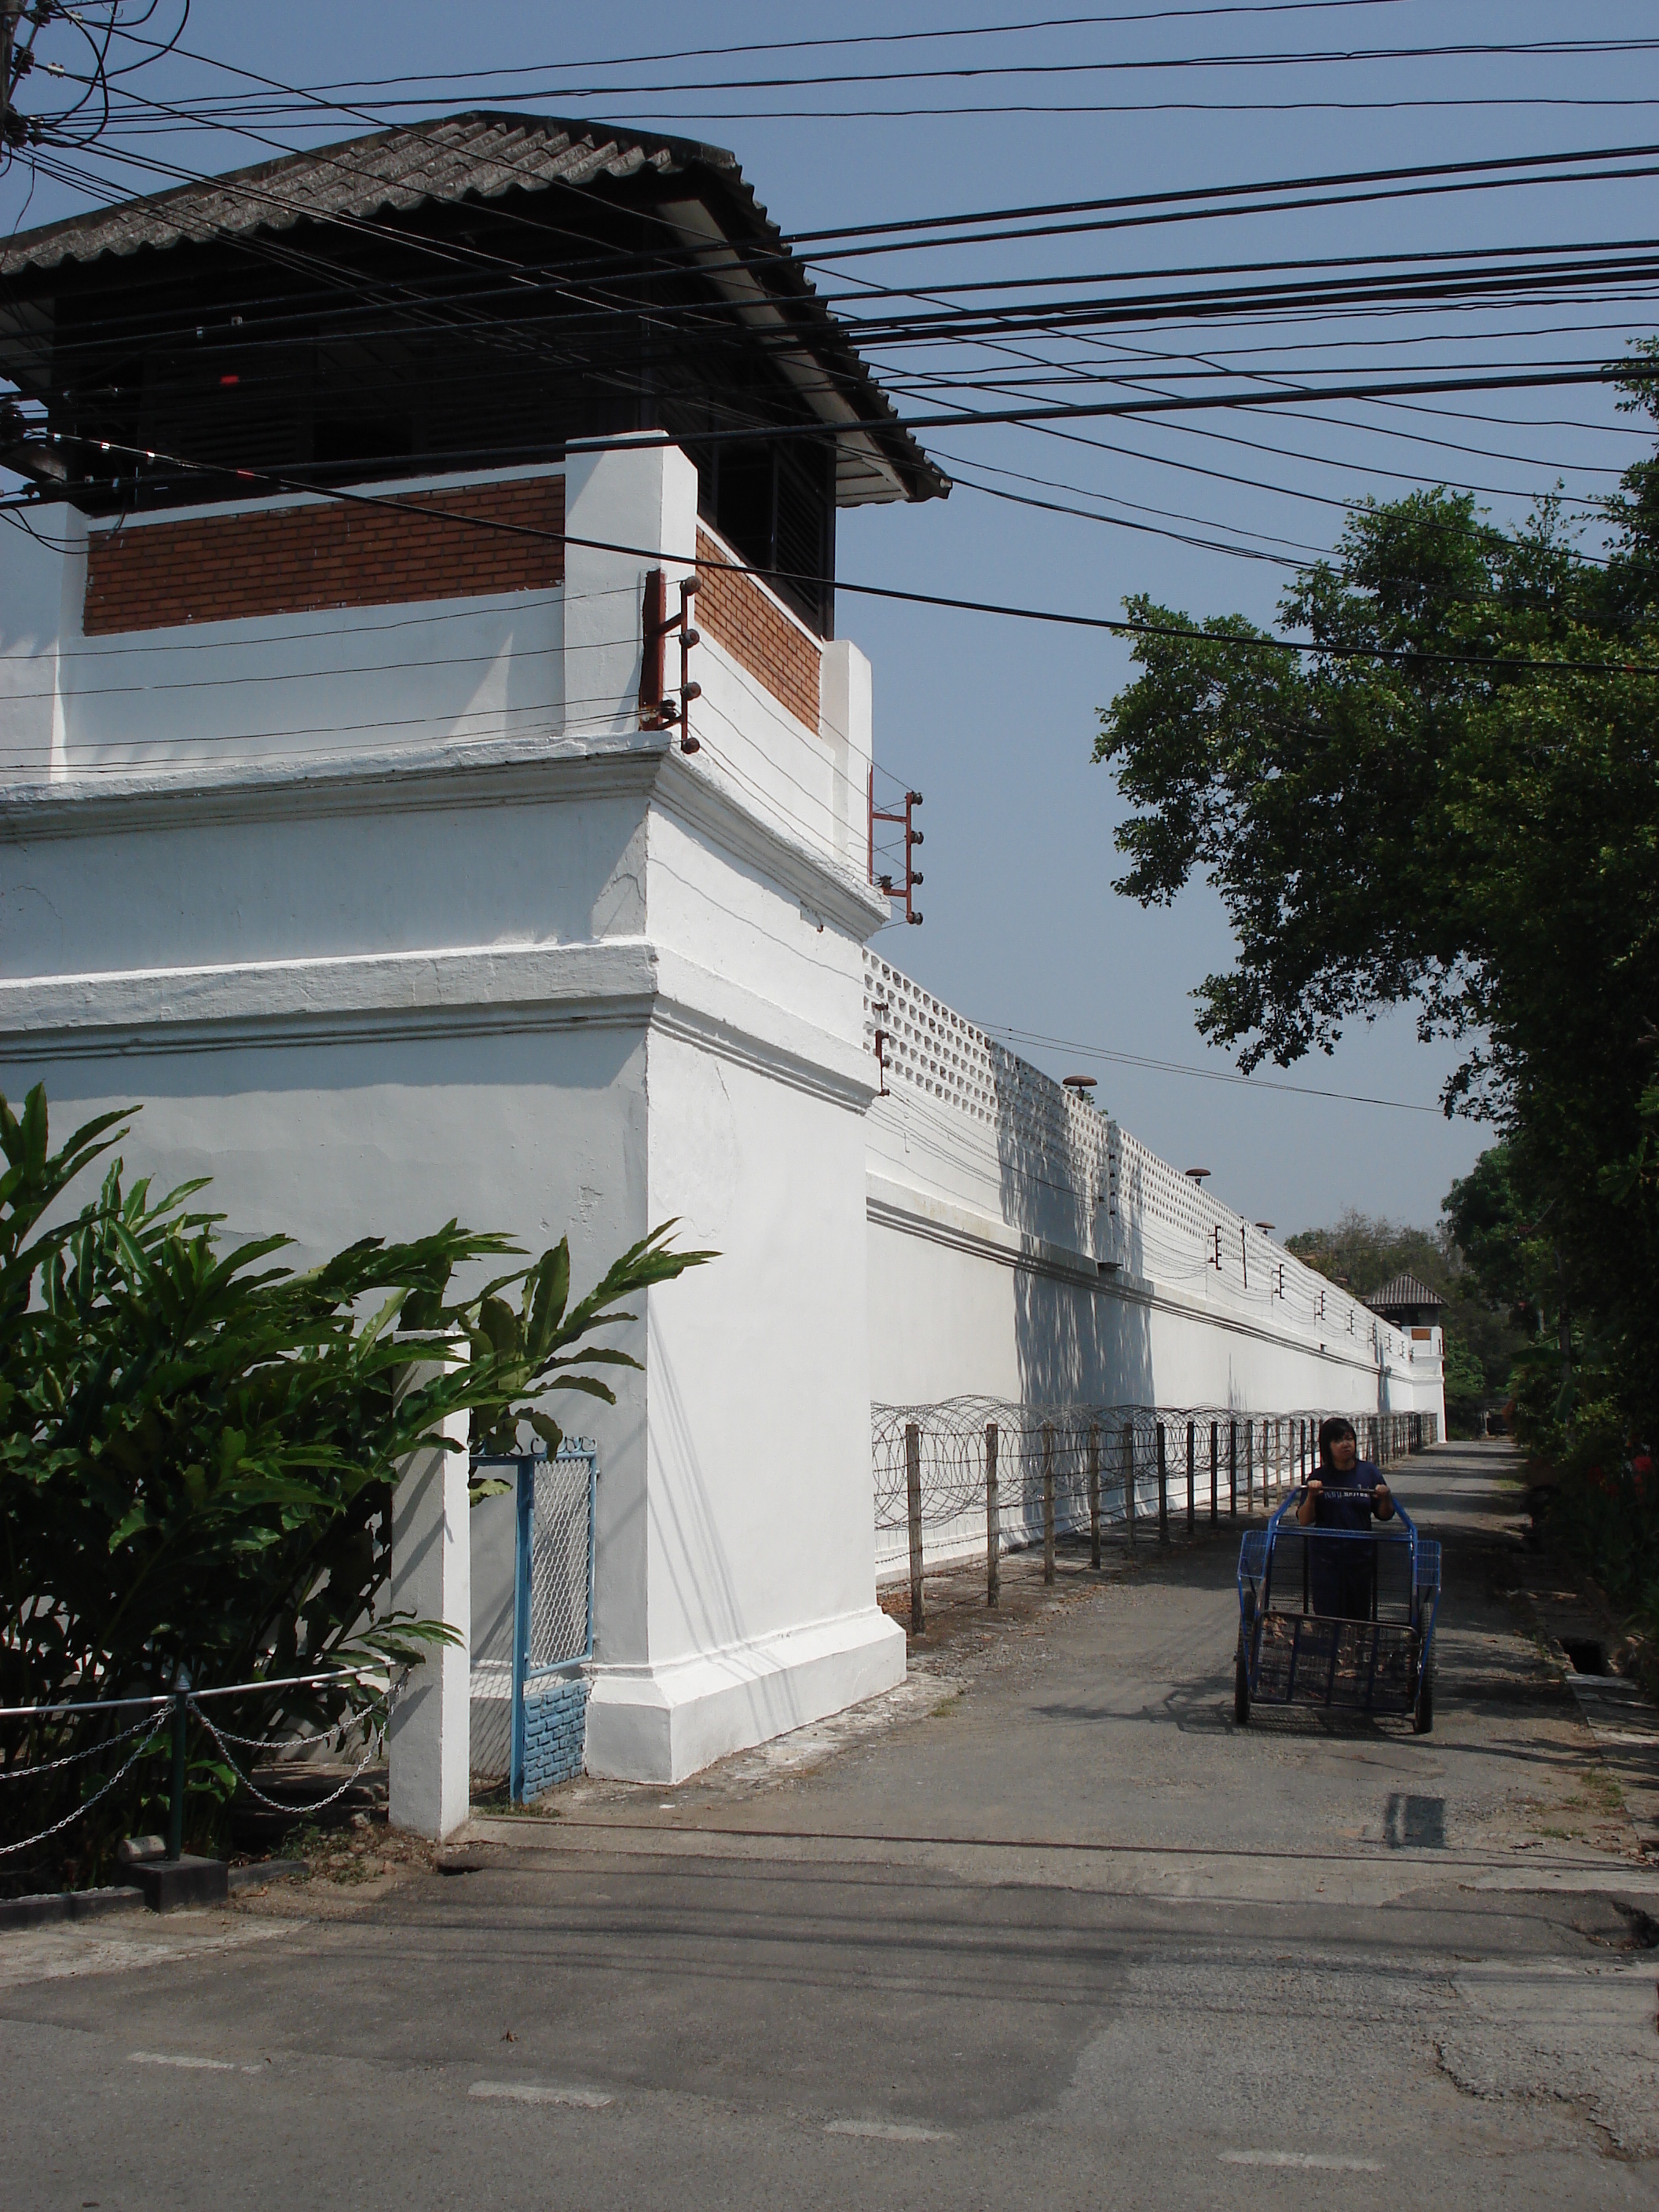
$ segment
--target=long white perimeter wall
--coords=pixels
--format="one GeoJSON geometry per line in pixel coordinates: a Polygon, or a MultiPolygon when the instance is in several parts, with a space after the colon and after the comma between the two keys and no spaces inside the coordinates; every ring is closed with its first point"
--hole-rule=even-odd
{"type": "MultiPolygon", "coordinates": [[[[1088,1103],[1006,1049],[868,948],[865,955],[865,1042],[884,1062],[884,1090],[866,1115],[870,1348],[872,1397],[877,1407],[925,1407],[972,1396],[1054,1411],[1082,1406],[1228,1408],[1240,1416],[1306,1411],[1444,1415],[1439,1332],[1421,1340],[1386,1322],[1291,1255],[1088,1103]]],[[[878,1531],[878,1572],[896,1565],[907,1540],[894,1530],[878,1531]]]]}

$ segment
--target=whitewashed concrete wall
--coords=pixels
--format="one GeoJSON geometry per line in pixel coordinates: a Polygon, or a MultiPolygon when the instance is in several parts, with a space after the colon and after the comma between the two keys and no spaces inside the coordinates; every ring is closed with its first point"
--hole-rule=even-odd
{"type": "Polygon", "coordinates": [[[872,1389],[878,1403],[909,1406],[978,1395],[1030,1404],[1215,1405],[1263,1413],[1314,1407],[1444,1414],[1437,1339],[1417,1344],[1295,1259],[1081,1098],[1029,1066],[866,948],[864,1016],[868,1049],[882,1033],[887,1095],[873,1101],[867,1121],[872,1389]]]}
{"type": "Polygon", "coordinates": [[[716,644],[699,647],[698,755],[638,726],[645,574],[686,575],[696,553],[696,473],[682,454],[649,447],[572,459],[566,473],[567,571],[561,590],[85,638],[82,526],[62,515],[67,550],[0,538],[0,1090],[46,1081],[57,1132],[108,1107],[142,1105],[127,1159],[164,1185],[207,1173],[232,1238],[286,1231],[302,1264],[364,1233],[408,1237],[450,1217],[512,1235],[532,1255],[568,1231],[578,1291],[657,1221],[721,1254],[714,1266],[650,1293],[620,1341],[645,1363],[610,1408],[581,1401],[600,1453],[591,1768],[662,1780],[890,1685],[903,1673],[904,1639],[876,1607],[870,1405],[981,1393],[1042,1404],[1080,1401],[1395,1408],[1438,1398],[1407,1345],[1245,1230],[1170,1169],[864,950],[888,909],[867,883],[864,793],[872,752],[869,667],[844,641],[821,648],[819,728],[803,726],[716,644]],[[876,1100],[875,1030],[890,1035],[888,1096],[876,1100]]]}
{"type": "Polygon", "coordinates": [[[566,484],[569,536],[640,549],[619,554],[572,542],[562,592],[83,639],[78,558],[8,532],[0,554],[0,1089],[46,1080],[57,1132],[110,1106],[142,1105],[126,1158],[163,1185],[205,1172],[232,1237],[287,1231],[302,1264],[363,1233],[405,1237],[455,1216],[538,1250],[569,1231],[576,1290],[665,1217],[720,1261],[647,1297],[619,1341],[645,1363],[610,1408],[582,1399],[580,1425],[599,1443],[595,1685],[589,1709],[589,1765],[599,1771],[664,1780],[899,1680],[904,1639],[874,1606],[862,1123],[874,1076],[861,1042],[861,944],[882,918],[836,795],[870,754],[867,672],[850,647],[826,653],[826,720],[811,787],[812,732],[762,714],[745,684],[697,669],[724,716],[697,757],[640,727],[641,612],[647,569],[686,574],[696,546],[696,473],[680,453],[649,448],[572,459],[566,484]],[[748,771],[760,754],[789,769],[771,786],[748,771]],[[463,640],[465,672],[429,667],[463,640]]]}

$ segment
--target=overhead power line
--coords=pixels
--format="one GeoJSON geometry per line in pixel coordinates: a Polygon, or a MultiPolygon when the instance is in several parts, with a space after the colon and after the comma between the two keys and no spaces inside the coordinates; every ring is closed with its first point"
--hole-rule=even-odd
{"type": "Polygon", "coordinates": [[[1208,1069],[1145,1055],[1133,1054],[995,1024],[981,1024],[988,1033],[1019,1045],[1061,1050],[1085,1058],[1164,1073],[1172,1073],[1211,1081],[1316,1098],[1440,1115],[1441,1108],[1367,1094],[1354,1094],[1227,1071],[1208,1069]]]}
{"type": "Polygon", "coordinates": [[[994,223],[1030,222],[1073,215],[1159,210],[1246,196],[1322,191],[1434,179],[1471,178],[1498,172],[1546,172],[1583,162],[1646,159],[1659,155],[1659,143],[1645,143],[1565,153],[1489,157],[1484,160],[1310,174],[1091,199],[1022,204],[963,213],[888,220],[879,222],[786,233],[785,242],[791,246],[994,223]]]}
{"type": "MultiPolygon", "coordinates": [[[[974,24],[887,33],[857,33],[663,51],[629,57],[601,57],[563,64],[580,68],[652,66],[672,61],[722,58],[747,53],[959,40],[1060,29],[1111,27],[1140,22],[1313,12],[1338,13],[1358,8],[1379,8],[1408,4],[1408,0],[1213,0],[1213,4],[1042,17],[997,24],[974,24]]],[[[444,88],[462,83],[501,81],[504,72],[497,70],[412,74],[375,79],[337,82],[303,88],[307,96],[319,100],[331,91],[365,94],[396,86],[435,84],[444,88]]],[[[251,76],[254,74],[216,59],[213,64],[230,73],[251,76]]],[[[527,65],[515,74],[541,73],[527,65]]]]}

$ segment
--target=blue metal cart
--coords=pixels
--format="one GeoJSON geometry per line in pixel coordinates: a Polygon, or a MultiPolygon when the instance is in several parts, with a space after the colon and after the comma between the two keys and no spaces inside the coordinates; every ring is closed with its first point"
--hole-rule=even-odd
{"type": "MultiPolygon", "coordinates": [[[[1297,1491],[1280,1505],[1264,1528],[1244,1533],[1237,1573],[1240,1619],[1235,1672],[1235,1717],[1248,1725],[1253,1704],[1411,1714],[1416,1733],[1427,1733],[1432,1727],[1433,1636],[1440,1589],[1440,1545],[1422,1536],[1396,1499],[1392,1519],[1353,1530],[1300,1526],[1295,1516],[1305,1492],[1297,1491]]],[[[1359,1499],[1369,1493],[1326,1487],[1328,1498],[1359,1499]]]]}

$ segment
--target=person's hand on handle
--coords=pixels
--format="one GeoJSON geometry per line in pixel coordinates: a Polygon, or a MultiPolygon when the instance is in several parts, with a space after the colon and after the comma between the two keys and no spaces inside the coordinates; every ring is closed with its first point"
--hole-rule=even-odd
{"type": "Polygon", "coordinates": [[[1379,1480],[1373,1488],[1373,1510],[1376,1519],[1386,1520],[1392,1517],[1394,1510],[1390,1490],[1386,1481],[1379,1480]]]}
{"type": "Polygon", "coordinates": [[[1300,1525],[1306,1526],[1313,1523],[1316,1512],[1319,1498],[1322,1493],[1323,1486],[1322,1479],[1316,1476],[1310,1479],[1304,1486],[1304,1496],[1298,1506],[1297,1517],[1300,1525]]]}

